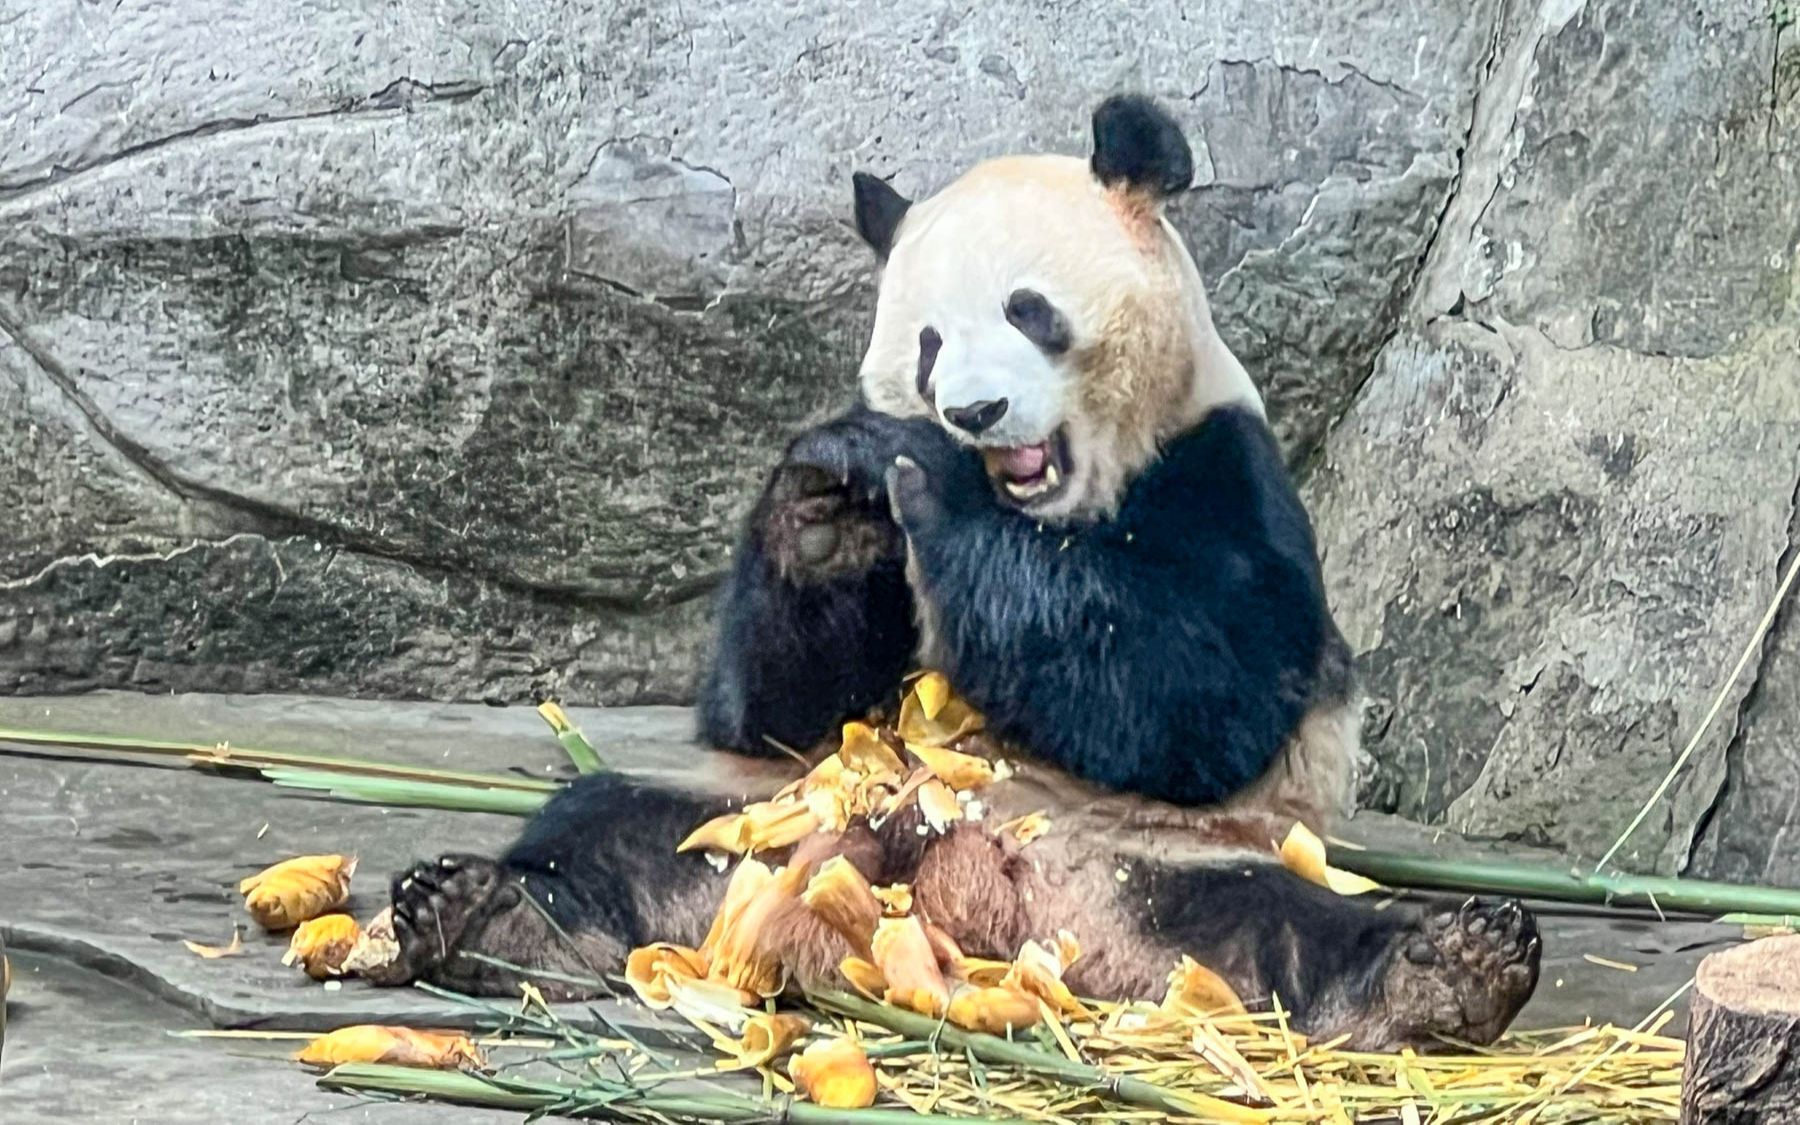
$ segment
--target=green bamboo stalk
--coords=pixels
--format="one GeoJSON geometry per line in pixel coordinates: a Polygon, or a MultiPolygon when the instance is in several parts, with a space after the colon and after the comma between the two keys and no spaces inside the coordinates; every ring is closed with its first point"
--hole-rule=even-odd
{"type": "Polygon", "coordinates": [[[548,723],[579,773],[586,774],[602,772],[606,767],[596,750],[569,718],[560,706],[553,702],[546,701],[537,708],[540,715],[548,723]]]}
{"type": "Polygon", "coordinates": [[[339,773],[331,771],[265,767],[261,772],[265,778],[279,786],[324,792],[336,798],[356,802],[474,812],[487,812],[530,817],[548,801],[552,792],[495,787],[481,788],[466,784],[448,784],[399,778],[339,773]]]}
{"type": "Polygon", "coordinates": [[[65,750],[92,750],[182,759],[203,767],[260,771],[275,767],[333,771],[341,773],[426,781],[441,784],[550,793],[561,787],[556,782],[497,774],[418,767],[337,756],[244,748],[214,743],[146,739],[133,736],[115,736],[0,728],[0,742],[65,750]]]}
{"type": "Polygon", "coordinates": [[[834,991],[808,992],[808,1000],[824,1011],[883,1028],[910,1038],[935,1040],[940,1046],[963,1051],[986,1063],[1013,1066],[1112,1097],[1128,1104],[1165,1113],[1200,1116],[1214,1121],[1245,1122],[1269,1120],[1274,1112],[1202,1094],[1171,1090],[1134,1077],[1113,1074],[1090,1064],[1077,1062],[1030,1044],[960,1029],[933,1017],[834,991]]]}
{"type": "Polygon", "coordinates": [[[3,1061],[6,1026],[6,1018],[7,996],[10,989],[11,977],[10,964],[6,956],[4,940],[0,937],[0,1061],[3,1061]]]}
{"type": "Polygon", "coordinates": [[[1800,889],[1740,885],[1679,878],[1578,872],[1539,865],[1486,861],[1466,862],[1374,851],[1329,849],[1328,861],[1331,865],[1366,876],[1388,886],[1513,895],[1584,904],[1644,906],[1659,909],[1718,915],[1733,912],[1764,914],[1800,914],[1800,889]]]}
{"type": "Polygon", "coordinates": [[[1741,912],[1732,912],[1716,918],[1715,921],[1724,924],[1800,930],[1800,916],[1789,914],[1760,914],[1741,912]]]}
{"type": "Polygon", "coordinates": [[[342,1064],[318,1078],[319,1086],[335,1090],[377,1092],[427,1097],[458,1104],[524,1111],[541,1110],[564,1100],[557,1094],[504,1089],[477,1076],[459,1072],[437,1071],[381,1064],[342,1064]]]}
{"type": "Polygon", "coordinates": [[[839,1109],[786,1100],[774,1101],[721,1091],[707,1094],[665,1094],[608,1084],[591,1089],[542,1083],[508,1082],[504,1084],[470,1073],[422,1070],[381,1064],[344,1064],[319,1077],[319,1084],[330,1089],[422,1096],[464,1105],[525,1111],[554,1110],[568,1116],[636,1121],[669,1119],[696,1122],[747,1123],[787,1122],[797,1125],[918,1125],[922,1123],[958,1121],[1006,1125],[1023,1125],[1015,1119],[973,1118],[916,1113],[909,1109],[839,1109]]]}

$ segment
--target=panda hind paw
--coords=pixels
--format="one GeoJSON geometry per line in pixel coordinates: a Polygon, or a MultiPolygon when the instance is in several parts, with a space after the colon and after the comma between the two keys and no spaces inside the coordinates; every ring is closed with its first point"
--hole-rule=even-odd
{"type": "Polygon", "coordinates": [[[1396,1041],[1431,1047],[1447,1040],[1485,1045],[1497,1039],[1531,996],[1540,973],[1541,943],[1534,916],[1515,899],[1496,901],[1470,898],[1458,907],[1427,913],[1400,938],[1381,990],[1396,1041]]]}
{"type": "Polygon", "coordinates": [[[394,878],[391,889],[395,938],[400,948],[395,973],[407,980],[441,979],[467,936],[474,932],[473,922],[509,905],[505,900],[519,897],[508,893],[502,870],[495,861],[481,856],[451,854],[419,863],[394,878]]]}

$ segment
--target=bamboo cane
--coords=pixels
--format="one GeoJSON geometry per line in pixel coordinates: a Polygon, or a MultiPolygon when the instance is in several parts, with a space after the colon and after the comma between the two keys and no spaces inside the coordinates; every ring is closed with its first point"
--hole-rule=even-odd
{"type": "Polygon", "coordinates": [[[701,1094],[662,1094],[612,1083],[599,1083],[592,1089],[511,1080],[503,1082],[461,1072],[432,1071],[380,1064],[344,1064],[320,1077],[319,1084],[332,1089],[423,1096],[466,1105],[541,1113],[549,1110],[570,1116],[637,1121],[673,1120],[693,1122],[746,1123],[788,1122],[792,1125],[916,1125],[923,1123],[957,1121],[993,1125],[1024,1125],[1012,1119],[953,1117],[886,1108],[849,1109],[823,1107],[789,1099],[765,1099],[721,1091],[701,1094]]]}
{"type": "Polygon", "coordinates": [[[1732,884],[1680,878],[1580,872],[1538,865],[1492,861],[1457,861],[1376,851],[1330,849],[1328,863],[1391,886],[1514,895],[1574,903],[1640,906],[1713,915],[1737,911],[1761,914],[1800,914],[1800,889],[1732,884]]]}
{"type": "Polygon", "coordinates": [[[1263,1122],[1272,1120],[1275,1110],[1252,1107],[1198,1093],[1170,1090],[1138,1078],[1113,1074],[1100,1068],[1048,1052],[1030,1044],[958,1029],[936,1018],[838,992],[808,992],[808,1000],[825,1011],[884,1028],[910,1038],[933,1040],[953,1050],[965,1050],[983,1062],[1011,1065],[1105,1094],[1128,1104],[1165,1113],[1193,1115],[1220,1122],[1263,1122]]]}

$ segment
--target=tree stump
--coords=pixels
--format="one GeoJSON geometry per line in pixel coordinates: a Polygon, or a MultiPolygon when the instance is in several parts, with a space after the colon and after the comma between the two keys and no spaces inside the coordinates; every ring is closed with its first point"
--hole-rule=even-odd
{"type": "Polygon", "coordinates": [[[1692,992],[1681,1116],[1684,1125],[1734,1125],[1800,1121],[1800,935],[1768,938],[1708,955],[1700,964],[1692,992]]]}

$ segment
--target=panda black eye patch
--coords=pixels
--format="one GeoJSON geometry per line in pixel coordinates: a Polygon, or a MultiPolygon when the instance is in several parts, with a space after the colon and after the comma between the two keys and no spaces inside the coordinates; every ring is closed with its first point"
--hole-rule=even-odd
{"type": "Polygon", "coordinates": [[[927,327],[921,330],[919,337],[919,355],[916,382],[919,395],[929,402],[931,398],[930,389],[930,377],[938,354],[942,344],[942,337],[933,328],[927,327]]]}
{"type": "Polygon", "coordinates": [[[1043,295],[1034,290],[1021,288],[1012,292],[1008,298],[1005,307],[1005,318],[1028,339],[1047,353],[1059,354],[1068,350],[1072,342],[1072,335],[1067,321],[1043,295]]]}

